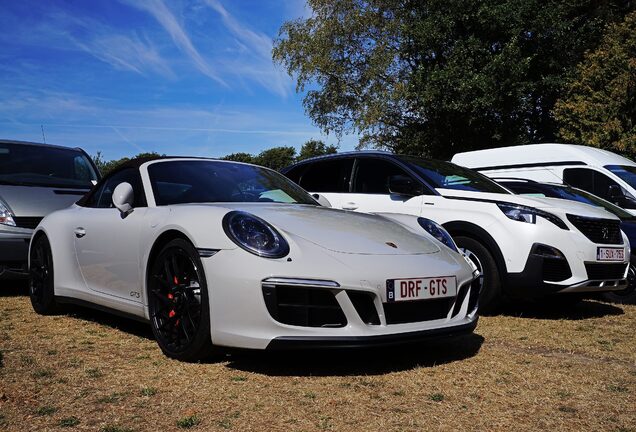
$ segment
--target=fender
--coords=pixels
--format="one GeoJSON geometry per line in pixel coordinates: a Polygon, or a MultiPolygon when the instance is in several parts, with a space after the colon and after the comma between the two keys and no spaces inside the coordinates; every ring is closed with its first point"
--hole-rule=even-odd
{"type": "Polygon", "coordinates": [[[488,232],[479,226],[469,222],[461,221],[450,221],[441,225],[452,235],[450,236],[462,235],[473,238],[483,243],[492,253],[503,280],[505,280],[508,273],[504,257],[497,243],[488,232]]]}

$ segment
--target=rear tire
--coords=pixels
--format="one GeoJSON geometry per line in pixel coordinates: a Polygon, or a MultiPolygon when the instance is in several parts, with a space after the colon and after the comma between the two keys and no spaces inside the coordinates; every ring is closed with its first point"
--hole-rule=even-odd
{"type": "Polygon", "coordinates": [[[196,361],[205,359],[213,355],[214,349],[211,339],[210,320],[210,305],[207,285],[201,260],[197,251],[189,242],[183,239],[175,239],[165,245],[150,266],[148,285],[149,310],[152,330],[159,346],[166,356],[183,361],[196,361]]]}
{"type": "Polygon", "coordinates": [[[30,268],[29,295],[33,309],[39,314],[46,315],[52,315],[60,312],[60,307],[56,300],[54,293],[54,273],[52,252],[48,238],[44,235],[40,235],[35,240],[32,246],[30,256],[30,268]]]}
{"type": "Polygon", "coordinates": [[[453,238],[459,249],[469,257],[477,267],[482,274],[480,278],[481,282],[479,301],[479,312],[482,314],[493,314],[497,312],[501,305],[502,299],[502,285],[499,270],[494,258],[489,250],[478,241],[470,237],[461,236],[457,236],[453,238]]]}

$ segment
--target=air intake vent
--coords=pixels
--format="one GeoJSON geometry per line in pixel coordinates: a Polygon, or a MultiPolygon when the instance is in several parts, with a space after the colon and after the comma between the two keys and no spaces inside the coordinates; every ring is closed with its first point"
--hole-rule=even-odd
{"type": "Polygon", "coordinates": [[[587,273],[590,280],[610,280],[621,279],[625,277],[628,264],[624,263],[605,263],[601,264],[597,263],[585,263],[587,273]]]}

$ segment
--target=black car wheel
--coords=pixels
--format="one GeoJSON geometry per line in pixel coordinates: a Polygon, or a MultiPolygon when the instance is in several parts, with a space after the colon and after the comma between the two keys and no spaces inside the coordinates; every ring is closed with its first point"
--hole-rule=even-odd
{"type": "Polygon", "coordinates": [[[196,250],[188,241],[181,239],[174,239],[164,246],[151,266],[148,288],[149,310],[153,332],[160,347],[167,356],[184,361],[195,361],[203,359],[211,355],[213,351],[210,332],[209,297],[201,260],[196,250]]]}
{"type": "Polygon", "coordinates": [[[604,293],[601,296],[602,299],[609,302],[620,304],[636,304],[636,264],[632,262],[629,267],[627,275],[628,288],[620,291],[615,291],[604,293]]]}
{"type": "Polygon", "coordinates": [[[475,239],[469,237],[457,236],[454,239],[459,249],[469,257],[477,267],[481,274],[477,282],[480,288],[479,307],[479,312],[485,314],[491,314],[496,313],[500,306],[501,302],[501,281],[498,269],[494,258],[488,249],[475,239]]]}
{"type": "Polygon", "coordinates": [[[51,248],[48,239],[45,235],[39,235],[34,241],[31,249],[30,258],[30,272],[29,293],[32,306],[35,311],[40,314],[46,315],[58,313],[60,309],[54,294],[54,277],[53,260],[51,248]]]}

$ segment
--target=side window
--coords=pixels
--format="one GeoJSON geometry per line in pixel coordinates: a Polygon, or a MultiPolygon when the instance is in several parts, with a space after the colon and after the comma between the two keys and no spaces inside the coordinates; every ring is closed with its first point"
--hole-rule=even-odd
{"type": "Polygon", "coordinates": [[[599,172],[595,172],[594,181],[594,194],[602,198],[611,201],[615,200],[610,196],[609,192],[610,186],[620,186],[616,182],[605,175],[599,172]]]}
{"type": "Polygon", "coordinates": [[[92,193],[86,203],[86,207],[99,208],[113,208],[112,197],[114,190],[118,185],[124,182],[130,183],[133,188],[135,199],[134,207],[143,207],[147,206],[140,176],[136,169],[131,168],[120,171],[109,177],[92,193]]]}
{"type": "Polygon", "coordinates": [[[297,184],[300,184],[300,179],[302,175],[309,167],[308,165],[300,165],[294,167],[285,173],[284,175],[292,181],[297,184]]]}
{"type": "Polygon", "coordinates": [[[381,159],[359,158],[354,180],[353,189],[353,193],[378,194],[389,194],[389,177],[396,175],[411,176],[398,166],[388,161],[381,159]]]}
{"type": "Polygon", "coordinates": [[[595,193],[594,190],[594,177],[595,171],[587,168],[568,168],[564,170],[563,175],[563,179],[564,183],[568,184],[574,187],[582,189],[591,193],[595,193]]]}
{"type": "Polygon", "coordinates": [[[316,162],[311,164],[301,176],[298,183],[304,189],[311,192],[319,192],[344,193],[349,191],[349,184],[351,172],[353,165],[353,159],[344,158],[340,159],[330,159],[316,162]]]}

